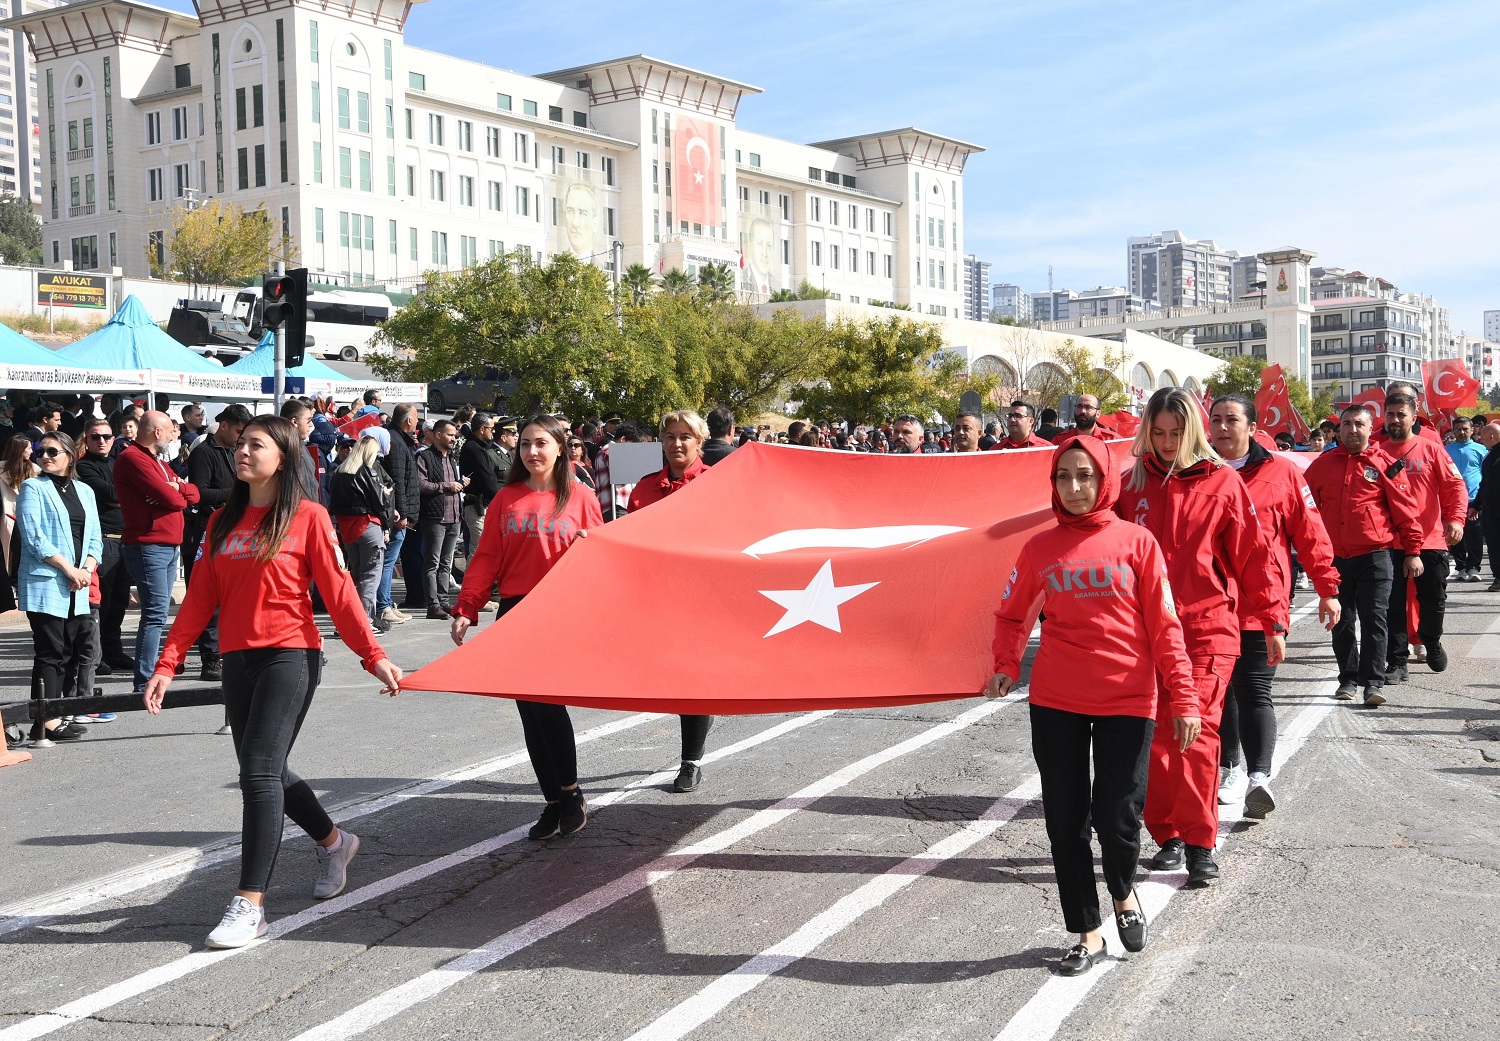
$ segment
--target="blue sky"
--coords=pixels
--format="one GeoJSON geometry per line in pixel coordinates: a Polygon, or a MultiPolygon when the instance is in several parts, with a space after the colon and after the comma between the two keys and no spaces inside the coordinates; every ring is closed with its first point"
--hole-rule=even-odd
{"type": "MultiPolygon", "coordinates": [[[[992,278],[1043,290],[1050,264],[1059,289],[1123,284],[1126,238],[1174,228],[1246,253],[1291,245],[1317,252],[1320,262],[1381,275],[1406,290],[1430,293],[1453,312],[1453,328],[1478,333],[1484,308],[1500,308],[1500,95],[1495,74],[1500,5],[1493,0],[1328,2],[981,0],[966,3],[902,0],[774,0],[757,4],[434,0],[413,7],[407,39],[415,45],[531,74],[641,52],[757,85],[766,92],[741,103],[739,124],[749,130],[812,142],[913,124],[986,146],[967,166],[967,249],[992,262],[992,278]]],[[[186,0],[166,0],[165,6],[191,10],[186,0]]]]}

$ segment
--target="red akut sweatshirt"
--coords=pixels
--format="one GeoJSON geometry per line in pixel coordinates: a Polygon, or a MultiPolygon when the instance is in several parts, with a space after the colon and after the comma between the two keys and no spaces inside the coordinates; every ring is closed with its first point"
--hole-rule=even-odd
{"type": "MultiPolygon", "coordinates": [[[[1336,597],[1339,587],[1339,575],[1332,562],[1333,550],[1314,496],[1296,465],[1252,440],[1248,461],[1239,472],[1245,484],[1271,551],[1284,578],[1283,596],[1290,599],[1292,572],[1290,546],[1295,546],[1300,563],[1321,598],[1336,597]]],[[[1261,619],[1245,613],[1241,604],[1241,626],[1249,630],[1262,630],[1261,619]]]]}
{"type": "Polygon", "coordinates": [[[1053,443],[1040,437],[1033,433],[1024,441],[1018,444],[1011,441],[1008,436],[1003,437],[986,451],[1014,450],[1037,447],[1053,447],[1053,443]]]}
{"type": "Polygon", "coordinates": [[[1420,509],[1403,470],[1388,476],[1394,460],[1372,443],[1358,455],[1352,454],[1341,444],[1324,452],[1311,463],[1304,475],[1322,514],[1335,555],[1346,559],[1381,550],[1399,548],[1409,555],[1419,555],[1424,539],[1420,509]]]}
{"type": "Polygon", "coordinates": [[[1466,485],[1442,442],[1415,435],[1402,442],[1387,439],[1378,446],[1395,461],[1404,463],[1402,475],[1407,481],[1418,504],[1423,536],[1422,548],[1426,550],[1447,550],[1449,546],[1444,533],[1444,523],[1465,524],[1469,503],[1466,485]]]}
{"type": "Polygon", "coordinates": [[[463,585],[453,611],[476,623],[497,580],[502,599],[529,594],[584,530],[604,524],[599,499],[585,486],[575,483],[563,512],[555,516],[556,493],[535,491],[522,481],[503,486],[490,501],[480,542],[465,571],[463,585]]]}

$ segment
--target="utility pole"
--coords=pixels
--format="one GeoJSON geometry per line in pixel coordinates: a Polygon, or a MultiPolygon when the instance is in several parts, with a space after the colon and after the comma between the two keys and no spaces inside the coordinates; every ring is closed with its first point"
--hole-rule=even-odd
{"type": "MultiPolygon", "coordinates": [[[[278,323],[274,331],[274,372],[273,401],[276,414],[279,415],[285,399],[286,365],[286,340],[285,323],[278,323]]],[[[276,261],[273,265],[273,275],[279,277],[287,274],[284,261],[276,261]]],[[[264,309],[265,302],[263,293],[262,305],[264,309]]]]}

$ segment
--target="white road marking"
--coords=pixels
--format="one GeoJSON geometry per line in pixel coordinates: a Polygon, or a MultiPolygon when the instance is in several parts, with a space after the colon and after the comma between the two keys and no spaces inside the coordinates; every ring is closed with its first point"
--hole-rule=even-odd
{"type": "Polygon", "coordinates": [[[719,850],[776,825],[821,798],[877,768],[950,735],[1025,697],[1024,691],[1014,691],[1004,699],[986,702],[922,733],[850,764],[709,838],[670,853],[519,926],[512,929],[418,977],[358,1005],[335,1018],[299,1034],[293,1041],[325,1041],[354,1037],[443,992],[472,975],[682,870],[700,857],[719,850]]]}
{"type": "Polygon", "coordinates": [[[1466,656],[1475,659],[1500,659],[1500,617],[1482,634],[1478,638],[1466,656]]]}
{"type": "MultiPolygon", "coordinates": [[[[0,936],[44,924],[53,919],[204,868],[230,861],[239,855],[241,840],[237,837],[223,839],[23,902],[0,908],[0,936]]],[[[441,774],[428,780],[409,783],[386,792],[330,808],[330,817],[339,824],[481,777],[530,762],[527,752],[523,749],[441,774]]],[[[580,746],[663,717],[656,713],[640,713],[616,719],[578,734],[575,741],[580,746]]]]}
{"type": "MultiPolygon", "coordinates": [[[[530,828],[527,824],[302,910],[272,923],[267,936],[242,948],[227,950],[199,950],[24,1021],[0,1031],[0,1041],[18,1041],[41,1037],[77,1023],[101,1011],[247,951],[253,950],[302,928],[406,886],[495,851],[524,838],[530,828]]],[[[795,716],[743,740],[706,754],[703,763],[717,762],[835,714],[832,709],[795,716]]],[[[675,777],[679,769],[675,766],[589,800],[594,809],[617,803],[645,788],[666,783],[675,777]]]]}
{"type": "MultiPolygon", "coordinates": [[[[1055,976],[1047,980],[997,1035],[995,1041],[1049,1041],[1099,981],[1121,961],[1112,956],[1086,975],[1072,978],[1055,976]]],[[[1327,699],[1337,684],[1332,681],[1319,681],[1314,688],[1322,700],[1303,709],[1280,738],[1273,761],[1272,777],[1278,775],[1288,760],[1299,751],[1314,731],[1338,705],[1327,699]]],[[[1186,881],[1186,875],[1172,876],[1156,875],[1137,885],[1137,891],[1149,920],[1155,920],[1186,881]]],[[[1121,949],[1111,916],[1106,916],[1105,939],[1117,950],[1121,949]]],[[[1244,818],[1220,816],[1220,846],[1227,832],[1244,818]]]]}
{"type": "Polygon", "coordinates": [[[705,987],[633,1035],[626,1041],[676,1041],[713,1018],[723,1009],[793,963],[810,954],[816,948],[949,859],[963,853],[1007,824],[1023,807],[1040,797],[1039,775],[1033,774],[1028,780],[992,804],[981,817],[929,847],[926,851],[908,858],[841,899],[776,944],[705,987]]]}

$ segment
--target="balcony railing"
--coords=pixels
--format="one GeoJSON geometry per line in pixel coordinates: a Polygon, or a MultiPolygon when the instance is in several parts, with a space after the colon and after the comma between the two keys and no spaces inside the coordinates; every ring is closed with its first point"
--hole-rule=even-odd
{"type": "Polygon", "coordinates": [[[93,215],[96,210],[96,204],[88,204],[69,207],[69,217],[76,217],[89,215],[93,215]]]}
{"type": "Polygon", "coordinates": [[[93,146],[82,148],[68,150],[66,157],[68,162],[89,159],[93,158],[93,146]]]}

